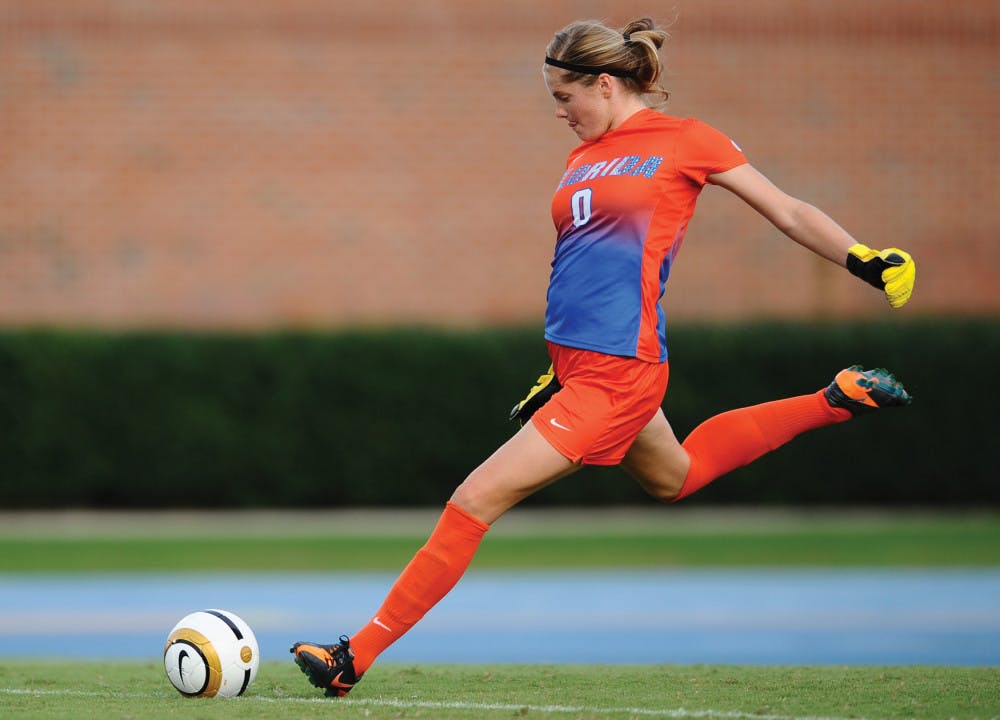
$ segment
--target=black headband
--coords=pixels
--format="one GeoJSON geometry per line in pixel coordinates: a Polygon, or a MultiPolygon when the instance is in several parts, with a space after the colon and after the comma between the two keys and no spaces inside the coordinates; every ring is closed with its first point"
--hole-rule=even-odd
{"type": "Polygon", "coordinates": [[[606,66],[587,66],[564,62],[547,56],[545,58],[545,64],[566,70],[583,74],[598,75],[605,73],[616,77],[625,78],[634,77],[634,73],[630,71],[606,66]]]}

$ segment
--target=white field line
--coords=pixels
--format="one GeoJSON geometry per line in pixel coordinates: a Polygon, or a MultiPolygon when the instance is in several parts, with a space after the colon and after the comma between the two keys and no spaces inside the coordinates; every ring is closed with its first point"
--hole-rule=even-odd
{"type": "MultiPolygon", "coordinates": [[[[708,709],[692,709],[678,708],[670,709],[626,708],[548,705],[542,706],[519,704],[420,701],[385,698],[343,698],[335,700],[319,697],[310,698],[290,697],[256,697],[252,696],[222,700],[219,702],[278,704],[289,704],[324,705],[332,703],[361,707],[389,708],[403,710],[414,709],[437,710],[443,709],[466,710],[479,712],[494,711],[518,715],[528,712],[551,714],[627,715],[631,717],[654,717],[658,718],[740,720],[873,720],[858,716],[847,718],[832,716],[805,716],[770,714],[708,709]]],[[[116,699],[175,698],[174,693],[157,693],[153,694],[67,690],[48,690],[21,688],[0,688],[0,695],[39,697],[86,697],[116,699]]],[[[1000,716],[992,715],[981,720],[1000,720],[1000,716]]]]}
{"type": "MultiPolygon", "coordinates": [[[[494,711],[518,715],[527,712],[552,715],[571,714],[579,715],[649,717],[656,718],[740,720],[867,720],[859,717],[848,718],[767,714],[709,709],[688,709],[684,708],[662,709],[620,707],[598,707],[576,706],[459,702],[442,702],[377,698],[338,699],[285,697],[254,697],[250,696],[226,700],[223,702],[291,704],[328,704],[333,702],[351,706],[408,710],[412,709],[435,710],[465,710],[477,712],[494,711]]],[[[72,690],[15,688],[0,688],[0,695],[38,697],[86,697],[116,699],[147,699],[151,697],[173,698],[173,694],[147,694],[72,690]]]]}

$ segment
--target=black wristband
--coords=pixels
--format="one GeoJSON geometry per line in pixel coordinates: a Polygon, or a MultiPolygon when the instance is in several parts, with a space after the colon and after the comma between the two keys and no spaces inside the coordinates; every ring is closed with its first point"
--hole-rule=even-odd
{"type": "Polygon", "coordinates": [[[852,253],[848,253],[846,264],[848,271],[871,285],[877,289],[885,291],[885,284],[882,278],[882,272],[890,265],[881,258],[877,256],[867,261],[861,259],[852,253]]]}

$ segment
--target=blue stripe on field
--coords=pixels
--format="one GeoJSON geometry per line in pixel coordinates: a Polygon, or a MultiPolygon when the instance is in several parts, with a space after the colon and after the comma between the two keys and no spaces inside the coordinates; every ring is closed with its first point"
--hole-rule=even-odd
{"type": "MultiPolygon", "coordinates": [[[[382,657],[399,662],[499,662],[1000,665],[1000,569],[755,569],[497,572],[472,570],[424,620],[382,657]]],[[[0,574],[0,657],[44,656],[158,660],[168,631],[187,612],[214,607],[237,612],[255,629],[264,659],[285,659],[290,642],[305,639],[330,643],[340,634],[354,632],[378,607],[396,575],[381,573],[299,574],[122,574],[86,575],[0,574]]]]}

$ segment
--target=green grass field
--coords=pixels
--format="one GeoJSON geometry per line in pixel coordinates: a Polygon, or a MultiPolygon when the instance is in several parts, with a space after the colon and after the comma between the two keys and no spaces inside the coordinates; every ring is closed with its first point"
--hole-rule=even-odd
{"type": "MultiPolygon", "coordinates": [[[[476,568],[735,566],[1000,566],[1000,514],[890,514],[819,512],[711,512],[653,508],[639,511],[523,512],[501,519],[487,535],[473,563],[476,568]]],[[[264,513],[98,516],[0,516],[0,572],[295,570],[400,570],[424,541],[436,519],[437,511],[422,512],[305,514],[264,513]]]]}
{"type": "MultiPolygon", "coordinates": [[[[932,667],[584,666],[376,665],[348,699],[328,700],[308,684],[291,662],[266,662],[246,696],[230,700],[189,700],[174,692],[156,662],[49,662],[0,657],[0,718],[291,718],[311,717],[484,719],[497,718],[755,718],[759,720],[1000,718],[1000,668],[932,667]]],[[[523,513],[506,518],[489,533],[473,567],[510,568],[660,566],[1000,566],[1000,517],[994,514],[717,512],[663,510],[648,512],[523,513]]],[[[422,543],[438,512],[302,514],[8,515],[0,517],[0,588],[4,573],[176,570],[189,571],[399,569],[422,543]],[[333,552],[350,541],[351,553],[333,552]]]]}
{"type": "Polygon", "coordinates": [[[756,718],[763,720],[869,719],[986,719],[1000,715],[1000,670],[993,668],[895,667],[584,666],[376,665],[348,698],[328,700],[307,684],[292,663],[264,663],[256,681],[243,697],[231,699],[188,699],[171,690],[157,663],[42,663],[0,663],[0,717],[100,719],[129,718],[270,718],[276,720],[323,717],[384,719],[397,718],[439,718],[446,720],[529,718],[620,720],[647,718],[756,718]]]}

